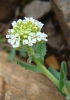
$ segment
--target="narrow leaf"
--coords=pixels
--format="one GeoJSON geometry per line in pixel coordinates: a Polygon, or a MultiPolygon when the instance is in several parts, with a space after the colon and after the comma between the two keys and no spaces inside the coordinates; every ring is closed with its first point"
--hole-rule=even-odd
{"type": "Polygon", "coordinates": [[[68,92],[70,93],[70,81],[66,81],[66,82],[65,86],[68,92]]]}
{"type": "Polygon", "coordinates": [[[59,93],[61,93],[65,98],[67,95],[61,91],[61,89],[56,86],[57,89],[59,93]]]}
{"type": "Polygon", "coordinates": [[[27,58],[27,63],[31,64],[32,60],[32,57],[30,55],[28,59],[27,58]]]}
{"type": "Polygon", "coordinates": [[[27,55],[27,52],[22,49],[18,51],[20,52],[19,53],[21,57],[25,57],[26,59],[27,55]]]}
{"type": "Polygon", "coordinates": [[[10,61],[14,61],[16,53],[16,50],[12,48],[10,53],[8,57],[8,58],[10,61]]]}
{"type": "Polygon", "coordinates": [[[55,77],[59,80],[60,76],[60,73],[58,71],[51,67],[48,68],[48,69],[53,75],[55,77]]]}
{"type": "Polygon", "coordinates": [[[65,62],[63,61],[61,65],[60,74],[60,79],[59,84],[61,91],[64,86],[66,82],[66,74],[67,70],[66,69],[67,67],[65,62]]]}
{"type": "Polygon", "coordinates": [[[38,47],[36,51],[37,55],[38,53],[40,57],[39,58],[39,59],[41,63],[44,63],[44,57],[46,53],[46,43],[44,42],[42,43],[38,46],[38,47]]]}
{"type": "Polygon", "coordinates": [[[26,69],[27,70],[31,70],[35,72],[39,72],[43,73],[43,71],[39,68],[38,67],[33,65],[29,65],[25,63],[20,61],[21,60],[16,59],[17,63],[18,64],[22,67],[26,69]]]}

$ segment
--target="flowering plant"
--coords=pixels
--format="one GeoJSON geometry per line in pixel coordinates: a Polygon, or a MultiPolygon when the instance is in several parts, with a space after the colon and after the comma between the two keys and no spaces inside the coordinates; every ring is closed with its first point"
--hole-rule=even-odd
{"type": "Polygon", "coordinates": [[[58,72],[54,69],[50,67],[49,69],[45,68],[44,63],[44,57],[46,53],[46,49],[47,35],[43,32],[41,32],[41,28],[42,28],[44,24],[43,24],[40,22],[32,18],[33,17],[28,18],[24,17],[26,18],[23,20],[19,19],[16,23],[16,21],[13,21],[12,24],[13,28],[8,30],[8,35],[7,33],[6,38],[8,38],[8,42],[12,45],[13,48],[26,51],[28,52],[28,55],[29,57],[27,61],[30,64],[24,64],[26,63],[22,62],[18,59],[16,59],[17,63],[21,66],[28,70],[31,70],[35,72],[39,72],[45,74],[55,85],[57,89],[61,94],[67,98],[70,98],[70,94],[68,90],[70,87],[70,81],[67,81],[66,76],[66,63],[64,62],[62,62],[60,72],[58,72]],[[36,65],[32,65],[31,62],[34,61],[36,65]]]}

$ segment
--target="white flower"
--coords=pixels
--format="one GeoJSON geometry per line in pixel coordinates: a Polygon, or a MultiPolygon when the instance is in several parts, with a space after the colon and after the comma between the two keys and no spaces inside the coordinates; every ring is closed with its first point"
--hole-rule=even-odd
{"type": "Polygon", "coordinates": [[[43,32],[40,36],[41,40],[48,41],[46,38],[48,36],[43,32]]]}
{"type": "Polygon", "coordinates": [[[35,21],[35,25],[39,27],[41,30],[44,24],[38,21],[35,21]]]}
{"type": "Polygon", "coordinates": [[[36,20],[31,17],[29,18],[25,17],[26,22],[27,21],[30,21],[40,28],[41,29],[42,28],[44,24],[36,20]]]}
{"type": "Polygon", "coordinates": [[[8,43],[10,43],[13,47],[13,48],[21,46],[20,45],[20,38],[19,34],[14,34],[16,35],[6,35],[6,38],[10,38],[8,39],[8,43]]]}
{"type": "Polygon", "coordinates": [[[6,38],[10,38],[10,35],[8,34],[7,33],[6,38]]]}
{"type": "Polygon", "coordinates": [[[33,46],[34,43],[36,43],[36,39],[35,39],[30,36],[29,35],[27,40],[23,40],[23,45],[28,44],[26,45],[33,46]]]}
{"type": "Polygon", "coordinates": [[[13,27],[17,26],[17,22],[15,21],[13,21],[12,24],[13,27]]]}
{"type": "Polygon", "coordinates": [[[19,19],[18,21],[13,21],[12,24],[13,28],[8,30],[8,35],[7,33],[6,38],[8,38],[8,42],[14,47],[12,48],[16,48],[21,46],[21,47],[25,45],[32,46],[37,43],[41,41],[47,41],[46,37],[47,39],[47,35],[44,33],[40,32],[42,27],[43,27],[44,24],[36,20],[31,17],[29,18],[25,17],[25,19],[23,20],[19,19]]]}
{"type": "Polygon", "coordinates": [[[44,33],[38,32],[36,34],[36,39],[37,41],[41,41],[42,40],[47,41],[46,37],[48,36],[44,33]]]}
{"type": "Polygon", "coordinates": [[[16,22],[19,23],[23,21],[20,19],[16,22]]]}

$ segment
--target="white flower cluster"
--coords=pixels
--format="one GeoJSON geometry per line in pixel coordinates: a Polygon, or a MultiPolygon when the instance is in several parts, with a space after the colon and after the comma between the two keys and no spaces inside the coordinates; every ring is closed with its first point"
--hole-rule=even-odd
{"type": "Polygon", "coordinates": [[[40,22],[32,18],[33,17],[28,18],[24,17],[26,18],[23,20],[19,19],[17,22],[15,21],[12,22],[13,29],[9,29],[8,31],[8,35],[7,33],[6,38],[8,38],[8,41],[13,47],[14,48],[20,47],[24,45],[32,46],[38,42],[43,41],[47,41],[46,37],[48,36],[43,32],[44,33],[40,32],[42,27],[43,27],[43,24],[40,22]]]}

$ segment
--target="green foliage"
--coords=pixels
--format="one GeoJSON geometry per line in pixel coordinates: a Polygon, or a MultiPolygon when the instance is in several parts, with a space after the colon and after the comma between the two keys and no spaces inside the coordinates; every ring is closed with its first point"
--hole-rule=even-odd
{"type": "Polygon", "coordinates": [[[44,42],[40,44],[37,48],[35,53],[38,54],[39,58],[39,60],[43,65],[44,63],[44,57],[46,53],[46,43],[44,42]]]}
{"type": "Polygon", "coordinates": [[[60,73],[58,71],[51,67],[48,68],[48,69],[52,74],[52,75],[58,79],[59,81],[60,77],[60,73]]]}
{"type": "Polygon", "coordinates": [[[66,81],[66,82],[65,86],[68,92],[70,93],[70,81],[66,81]]]}
{"type": "Polygon", "coordinates": [[[62,92],[62,90],[56,86],[57,89],[59,93],[61,93],[65,98],[66,96],[66,94],[62,92]]]}
{"type": "Polygon", "coordinates": [[[66,74],[67,70],[66,69],[67,67],[65,62],[63,61],[61,65],[60,73],[60,77],[59,84],[61,91],[66,83],[66,74]]]}
{"type": "Polygon", "coordinates": [[[22,67],[26,69],[26,70],[30,70],[35,72],[39,72],[43,73],[43,71],[39,68],[38,67],[33,65],[29,65],[25,63],[20,61],[21,60],[16,59],[17,63],[18,64],[22,67]]]}
{"type": "Polygon", "coordinates": [[[32,59],[31,55],[27,60],[27,63],[31,64],[32,60],[32,59]]]}
{"type": "Polygon", "coordinates": [[[22,49],[20,50],[19,51],[19,55],[22,57],[26,57],[27,55],[27,51],[25,51],[22,49]]]}
{"type": "Polygon", "coordinates": [[[8,57],[8,58],[10,61],[14,61],[16,53],[16,50],[12,48],[10,53],[8,57]]]}
{"type": "MultiPolygon", "coordinates": [[[[12,48],[8,57],[8,58],[10,61],[14,61],[16,54],[17,49],[16,51],[16,49],[12,48]]],[[[18,50],[19,54],[19,56],[26,58],[27,56],[27,51],[25,51],[21,49],[22,50],[18,50]]]]}

